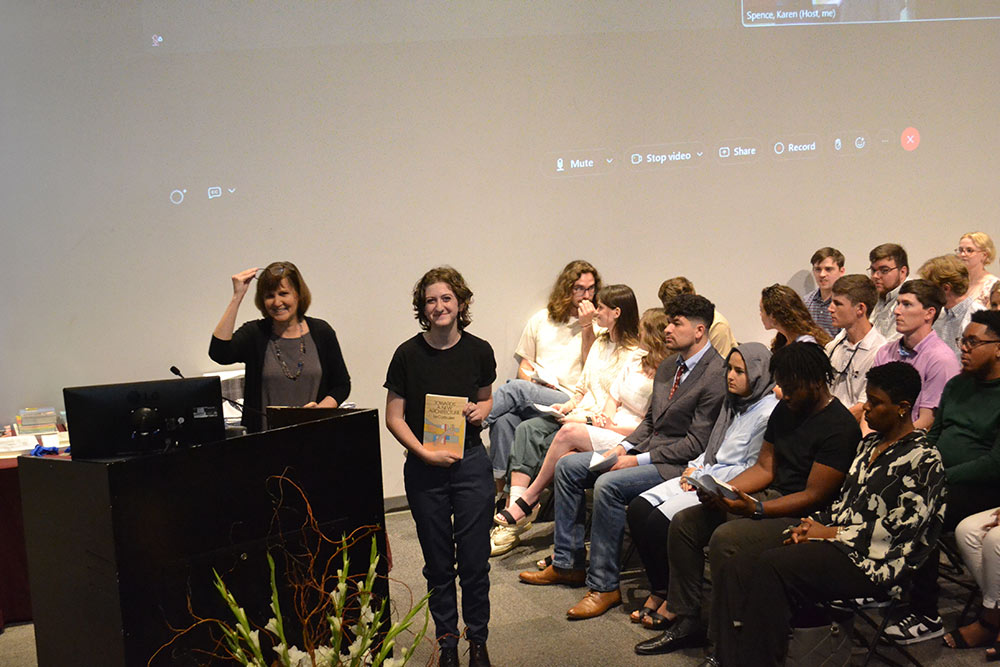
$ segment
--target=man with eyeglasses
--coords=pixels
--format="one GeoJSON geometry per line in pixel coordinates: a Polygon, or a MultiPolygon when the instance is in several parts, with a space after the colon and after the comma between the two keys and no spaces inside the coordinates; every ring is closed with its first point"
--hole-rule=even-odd
{"type": "Polygon", "coordinates": [[[872,249],[869,254],[869,274],[874,282],[879,295],[875,306],[871,313],[871,323],[889,342],[899,338],[900,334],[896,331],[894,312],[900,286],[906,281],[909,271],[907,253],[901,246],[894,243],[884,243],[872,249]]]}
{"type": "Polygon", "coordinates": [[[900,287],[895,310],[896,328],[901,337],[884,345],[877,353],[873,365],[877,366],[892,361],[902,361],[915,367],[921,376],[921,391],[913,408],[913,421],[916,428],[929,429],[933,423],[945,384],[960,371],[960,365],[951,350],[933,330],[933,325],[944,306],[944,295],[939,287],[924,279],[915,279],[907,282],[900,287]]]}
{"type": "Polygon", "coordinates": [[[860,423],[863,416],[863,406],[866,400],[867,371],[871,368],[878,350],[886,341],[880,332],[871,325],[869,315],[878,297],[876,288],[872,280],[862,274],[849,274],[838,279],[833,285],[829,310],[832,324],[842,330],[825,348],[834,372],[834,379],[830,387],[831,392],[853,415],[860,423]]]}
{"type": "MultiPolygon", "coordinates": [[[[983,310],[974,313],[959,342],[961,353],[961,372],[945,385],[935,422],[926,437],[941,453],[947,481],[947,503],[944,531],[953,530],[959,521],[972,514],[1000,506],[1000,312],[983,310]]],[[[934,553],[916,574],[912,583],[910,613],[888,628],[886,632],[903,643],[912,643],[939,636],[944,632],[937,609],[938,587],[938,557],[934,553]]]]}
{"type": "MultiPolygon", "coordinates": [[[[553,285],[547,306],[534,314],[526,324],[514,353],[518,363],[517,378],[494,390],[492,410],[482,425],[489,429],[490,453],[497,492],[500,496],[497,503],[499,509],[506,505],[502,493],[505,483],[510,454],[517,426],[523,421],[540,415],[533,404],[549,405],[567,401],[580,377],[584,363],[596,336],[593,299],[601,287],[600,275],[590,262],[575,260],[565,266],[553,285]]],[[[490,540],[497,536],[495,529],[490,540]]]]}

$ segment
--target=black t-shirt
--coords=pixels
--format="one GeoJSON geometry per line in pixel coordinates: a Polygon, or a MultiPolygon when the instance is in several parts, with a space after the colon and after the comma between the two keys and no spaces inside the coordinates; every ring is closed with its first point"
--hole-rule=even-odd
{"type": "Polygon", "coordinates": [[[835,397],[829,404],[817,413],[806,417],[793,413],[785,401],[780,401],[771,414],[763,439],[773,445],[775,458],[774,477],[770,487],[786,495],[804,490],[813,464],[818,463],[847,473],[856,454],[862,435],[858,423],[846,407],[835,397]]]}
{"type": "MultiPolygon", "coordinates": [[[[435,349],[427,343],[422,333],[404,342],[396,349],[388,369],[384,387],[405,399],[405,421],[418,440],[422,440],[425,396],[429,393],[453,396],[466,396],[470,402],[475,402],[480,388],[490,386],[496,378],[496,364],[493,351],[489,343],[467,332],[462,332],[459,341],[453,346],[444,350],[435,349]]],[[[466,447],[481,444],[480,432],[476,429],[466,428],[466,447]]]]}

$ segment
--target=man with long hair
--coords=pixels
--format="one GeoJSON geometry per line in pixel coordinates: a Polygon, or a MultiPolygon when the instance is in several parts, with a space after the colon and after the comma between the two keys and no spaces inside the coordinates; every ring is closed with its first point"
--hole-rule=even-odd
{"type": "Polygon", "coordinates": [[[508,462],[516,428],[523,421],[541,414],[533,407],[535,403],[546,405],[563,402],[569,399],[567,388],[574,387],[578,381],[586,358],[595,339],[594,319],[595,307],[593,301],[601,285],[600,275],[594,266],[583,260],[573,260],[564,267],[554,284],[546,308],[540,310],[531,317],[524,329],[514,355],[519,364],[516,379],[509,381],[494,392],[492,410],[484,424],[490,431],[490,455],[498,492],[502,490],[508,469],[508,462]]]}

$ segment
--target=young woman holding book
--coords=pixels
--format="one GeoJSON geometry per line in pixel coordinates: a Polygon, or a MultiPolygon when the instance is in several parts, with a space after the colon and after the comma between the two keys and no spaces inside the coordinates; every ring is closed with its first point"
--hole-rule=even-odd
{"type": "Polygon", "coordinates": [[[447,266],[429,270],[413,288],[413,309],[423,331],[399,345],[392,358],[384,385],[387,391],[385,426],[407,451],[404,473],[405,488],[425,562],[423,570],[431,596],[428,603],[440,649],[439,666],[457,666],[459,633],[456,588],[456,570],[462,586],[462,609],[472,666],[481,667],[490,665],[486,645],[490,613],[489,592],[489,536],[494,494],[492,467],[481,439],[481,424],[492,408],[491,386],[496,377],[496,363],[491,345],[464,330],[471,322],[469,309],[473,295],[459,272],[447,266]],[[428,393],[466,398],[463,414],[467,422],[462,454],[424,445],[425,404],[428,393]]]}

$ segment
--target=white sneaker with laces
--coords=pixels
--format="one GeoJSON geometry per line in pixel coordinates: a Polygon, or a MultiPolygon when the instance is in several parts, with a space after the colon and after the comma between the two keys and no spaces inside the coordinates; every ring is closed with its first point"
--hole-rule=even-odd
{"type": "Polygon", "coordinates": [[[943,626],[942,620],[939,615],[932,618],[919,614],[911,613],[886,627],[885,634],[900,644],[907,645],[943,636],[945,632],[943,626]]]}
{"type": "Polygon", "coordinates": [[[519,535],[529,529],[533,525],[529,522],[520,526],[504,526],[498,525],[494,526],[490,533],[491,551],[491,557],[506,554],[520,543],[519,535]]]}

